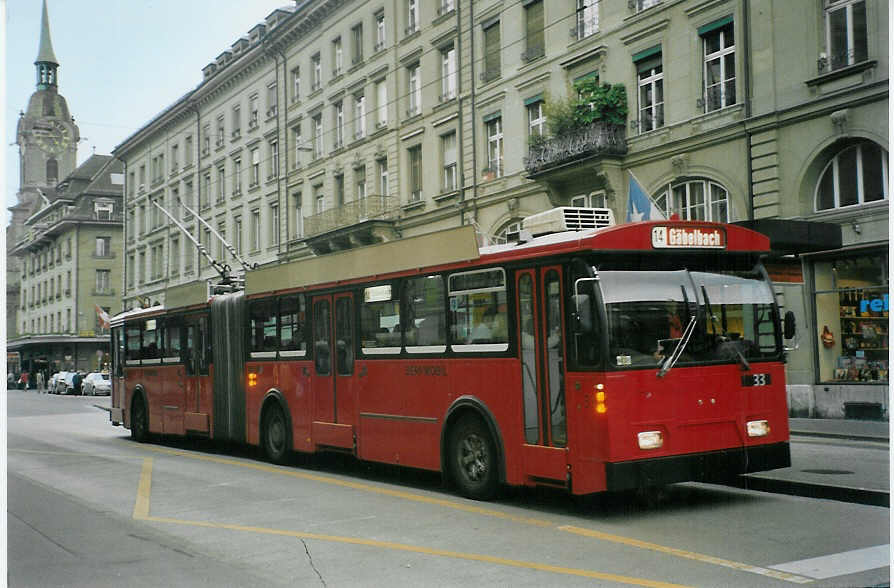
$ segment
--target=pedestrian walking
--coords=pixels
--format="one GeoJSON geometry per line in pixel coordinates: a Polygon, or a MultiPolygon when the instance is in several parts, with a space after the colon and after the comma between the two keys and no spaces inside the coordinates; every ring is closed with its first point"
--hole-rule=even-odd
{"type": "Polygon", "coordinates": [[[36,375],[36,384],[38,393],[44,393],[45,389],[44,383],[45,383],[44,375],[43,371],[39,370],[36,375]]]}

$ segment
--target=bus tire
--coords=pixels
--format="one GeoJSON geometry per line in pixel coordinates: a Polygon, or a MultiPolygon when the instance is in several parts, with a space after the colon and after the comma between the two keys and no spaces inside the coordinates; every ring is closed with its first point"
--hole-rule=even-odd
{"type": "Polygon", "coordinates": [[[130,423],[131,437],[134,441],[142,443],[148,438],[148,414],[145,403],[141,395],[135,395],[132,401],[130,423]]]}
{"type": "Polygon", "coordinates": [[[289,435],[287,423],[282,409],[278,405],[274,404],[265,412],[263,423],[263,446],[265,455],[270,462],[277,464],[282,464],[285,462],[289,452],[289,435]]]}
{"type": "Polygon", "coordinates": [[[451,477],[461,495],[477,500],[488,500],[494,497],[499,486],[498,457],[495,443],[485,423],[477,415],[469,414],[463,417],[450,429],[448,449],[448,462],[451,477]]]}

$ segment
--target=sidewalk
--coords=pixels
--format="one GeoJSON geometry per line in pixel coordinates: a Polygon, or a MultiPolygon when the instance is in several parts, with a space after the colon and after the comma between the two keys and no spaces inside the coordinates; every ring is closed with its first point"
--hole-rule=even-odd
{"type": "Polygon", "coordinates": [[[790,419],[792,467],[742,476],[741,486],[757,490],[837,500],[889,507],[890,485],[889,422],[835,419],[790,419]]]}

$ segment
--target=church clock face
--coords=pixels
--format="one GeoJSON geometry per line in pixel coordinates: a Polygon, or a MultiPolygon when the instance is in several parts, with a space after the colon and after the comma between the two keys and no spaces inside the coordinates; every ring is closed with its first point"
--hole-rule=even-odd
{"type": "Polygon", "coordinates": [[[50,121],[47,126],[35,126],[34,130],[35,140],[39,148],[43,151],[50,154],[57,154],[68,148],[72,143],[72,138],[70,129],[64,124],[59,121],[50,121]]]}

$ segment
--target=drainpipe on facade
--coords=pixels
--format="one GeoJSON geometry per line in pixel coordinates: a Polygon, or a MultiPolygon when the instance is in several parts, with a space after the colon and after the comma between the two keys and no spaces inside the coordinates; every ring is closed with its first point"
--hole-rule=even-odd
{"type": "MultiPolygon", "coordinates": [[[[475,101],[476,96],[475,71],[474,13],[474,0],[470,0],[470,29],[471,47],[470,51],[471,75],[471,102],[470,106],[471,116],[472,147],[473,169],[473,203],[477,202],[478,190],[478,176],[477,171],[478,167],[477,156],[476,108],[475,101]]],[[[463,197],[460,204],[461,225],[465,225],[464,207],[465,199],[463,191],[463,197]]]]}
{"type": "Polygon", "coordinates": [[[282,177],[280,170],[284,152],[287,156],[287,149],[283,149],[281,144],[280,129],[280,111],[288,106],[285,99],[282,101],[283,109],[279,108],[279,94],[281,86],[283,86],[283,97],[286,98],[284,85],[287,79],[287,73],[285,69],[287,64],[286,57],[281,48],[277,46],[273,46],[269,43],[267,35],[265,35],[264,44],[264,49],[266,54],[273,57],[275,63],[274,68],[277,97],[276,116],[276,136],[278,159],[275,171],[276,177],[277,199],[277,213],[280,217],[275,224],[279,227],[279,234],[275,236],[277,245],[277,261],[281,260],[282,252],[282,226],[279,220],[281,220],[283,215],[282,190],[281,191],[282,177]],[[279,81],[279,61],[278,56],[282,56],[283,62],[283,84],[281,85],[279,81]]]}
{"type": "Polygon", "coordinates": [[[751,83],[751,44],[750,21],[750,0],[743,0],[743,16],[744,40],[744,60],[745,116],[746,148],[746,153],[748,192],[747,206],[748,220],[754,220],[753,166],[751,153],[752,145],[752,134],[749,128],[749,122],[752,112],[751,96],[752,92],[751,83]]]}
{"type": "MultiPolygon", "coordinates": [[[[457,39],[456,46],[457,82],[457,109],[458,114],[457,137],[457,155],[459,171],[459,180],[460,192],[458,205],[462,215],[462,204],[466,187],[465,184],[463,138],[463,89],[461,69],[461,65],[462,61],[461,56],[462,45],[461,38],[462,33],[461,12],[461,2],[456,2],[456,16],[457,39]]],[[[472,66],[472,75],[474,75],[474,66],[472,66]]]]}
{"type": "MultiPolygon", "coordinates": [[[[194,185],[195,195],[197,196],[196,205],[200,202],[201,179],[200,163],[201,161],[201,122],[198,102],[194,100],[190,100],[190,107],[195,111],[196,117],[195,164],[196,173],[194,185]]],[[[196,272],[197,280],[201,280],[201,260],[199,259],[196,264],[196,272]]],[[[196,238],[201,244],[201,236],[198,219],[195,223],[196,238]]],[[[200,212],[200,206],[196,206],[197,212],[200,212]]]]}
{"type": "Polygon", "coordinates": [[[126,222],[127,198],[128,189],[130,188],[128,172],[127,161],[118,157],[117,159],[123,163],[124,167],[124,187],[122,195],[122,235],[123,241],[122,248],[124,260],[123,261],[122,285],[121,289],[122,293],[122,312],[126,310],[125,306],[125,302],[127,295],[127,247],[127,226],[126,222]]]}

